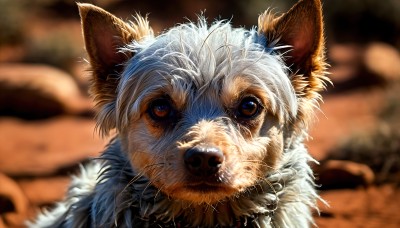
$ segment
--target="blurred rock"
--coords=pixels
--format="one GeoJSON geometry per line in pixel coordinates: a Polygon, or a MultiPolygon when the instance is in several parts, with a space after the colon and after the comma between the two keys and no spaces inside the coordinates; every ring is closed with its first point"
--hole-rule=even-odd
{"type": "Polygon", "coordinates": [[[362,60],[362,47],[357,44],[348,43],[350,44],[336,44],[329,47],[328,52],[328,57],[331,64],[329,71],[331,73],[330,77],[334,85],[338,83],[342,83],[346,81],[350,80],[358,76],[361,70],[362,60]]]}
{"type": "Polygon", "coordinates": [[[0,174],[0,227],[5,226],[3,227],[21,226],[23,225],[23,221],[26,215],[28,206],[28,201],[21,189],[16,182],[8,177],[1,173],[0,174]]]}
{"type": "Polygon", "coordinates": [[[317,181],[322,189],[348,188],[352,188],[360,186],[368,186],[374,183],[375,177],[374,172],[366,165],[349,161],[339,160],[330,160],[323,162],[320,166],[316,168],[317,177],[318,177],[317,181]]]}
{"type": "Polygon", "coordinates": [[[343,44],[339,44],[331,45],[328,50],[328,60],[331,65],[329,69],[331,79],[333,83],[333,87],[328,87],[328,91],[332,93],[351,91],[357,89],[380,87],[386,83],[386,80],[375,72],[368,69],[365,59],[366,54],[365,45],[352,43],[347,43],[343,44]]]}
{"type": "Polygon", "coordinates": [[[40,206],[45,205],[50,205],[58,201],[62,200],[65,196],[67,189],[71,179],[69,175],[67,176],[58,176],[44,177],[28,178],[24,178],[17,180],[17,182],[31,204],[40,206]]]}
{"type": "Polygon", "coordinates": [[[99,152],[103,151],[109,139],[102,139],[95,133],[95,121],[89,119],[74,117],[67,117],[66,116],[46,120],[34,121],[26,121],[10,118],[0,118],[0,142],[1,146],[0,155],[0,172],[13,176],[19,176],[52,175],[56,173],[63,173],[80,162],[92,157],[98,156],[99,152]]]}
{"type": "Polygon", "coordinates": [[[384,78],[388,82],[400,80],[400,52],[394,47],[388,44],[375,42],[377,43],[372,43],[367,46],[365,50],[364,63],[367,69],[371,72],[379,76],[384,78]]]}
{"type": "Polygon", "coordinates": [[[70,75],[62,71],[52,67],[43,65],[15,64],[0,64],[0,114],[5,115],[9,115],[22,117],[28,119],[44,118],[56,115],[65,114],[88,114],[92,112],[92,104],[89,98],[82,95],[76,83],[70,75]]]}

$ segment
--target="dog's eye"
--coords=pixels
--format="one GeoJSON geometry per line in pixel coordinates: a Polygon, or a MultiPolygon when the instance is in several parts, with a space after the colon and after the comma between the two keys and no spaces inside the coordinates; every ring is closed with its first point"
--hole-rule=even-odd
{"type": "Polygon", "coordinates": [[[164,98],[162,98],[160,99],[155,100],[150,104],[149,109],[149,114],[152,119],[159,121],[165,120],[171,117],[173,110],[173,109],[169,100],[164,98]]]}
{"type": "Polygon", "coordinates": [[[252,118],[256,116],[259,112],[261,106],[257,98],[253,97],[245,97],[239,104],[237,111],[238,117],[243,118],[252,118]]]}

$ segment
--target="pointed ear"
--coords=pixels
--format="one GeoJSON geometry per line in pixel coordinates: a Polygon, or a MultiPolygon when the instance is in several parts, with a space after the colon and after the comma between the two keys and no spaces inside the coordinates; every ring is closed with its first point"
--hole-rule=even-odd
{"type": "Polygon", "coordinates": [[[292,72],[290,79],[299,101],[299,106],[296,119],[293,122],[294,131],[301,132],[315,119],[313,111],[321,99],[320,92],[325,89],[325,83],[331,81],[325,76],[327,65],[325,61],[323,29],[322,7],[320,0],[301,0],[296,4],[286,13],[276,18],[267,11],[259,17],[259,31],[267,40],[266,46],[272,45],[276,47],[282,47],[277,49],[283,56],[285,62],[292,72]],[[290,46],[287,48],[281,48],[286,46],[290,46]]]}
{"type": "Polygon", "coordinates": [[[94,69],[101,74],[97,76],[107,76],[104,74],[115,73],[115,67],[123,63],[132,56],[128,53],[122,53],[118,50],[135,40],[139,40],[145,36],[152,35],[152,31],[145,19],[138,17],[136,20],[137,24],[128,24],[104,10],[91,4],[78,3],[86,49],[89,56],[90,63],[94,69]]]}
{"type": "MultiPolygon", "coordinates": [[[[126,23],[120,19],[100,8],[90,4],[78,3],[79,12],[81,17],[81,21],[86,50],[88,55],[93,75],[92,76],[90,92],[94,99],[97,106],[104,110],[100,110],[99,116],[104,115],[113,116],[109,114],[114,111],[112,106],[115,101],[116,91],[118,85],[119,75],[123,69],[123,64],[132,57],[132,52],[126,52],[122,53],[120,49],[134,41],[140,41],[144,36],[153,36],[153,31],[149,26],[147,20],[137,15],[133,23],[126,23]],[[101,113],[105,110],[109,113],[101,113]]],[[[113,128],[115,124],[109,124],[108,129],[113,128]]]]}
{"type": "Polygon", "coordinates": [[[323,32],[322,9],[320,0],[300,0],[297,4],[292,7],[288,12],[277,18],[275,18],[267,11],[259,17],[259,32],[263,34],[267,38],[268,42],[278,41],[277,45],[290,45],[289,49],[283,50],[286,64],[291,68],[294,73],[300,73],[306,75],[306,76],[316,69],[313,68],[317,61],[324,61],[324,45],[323,32]]]}

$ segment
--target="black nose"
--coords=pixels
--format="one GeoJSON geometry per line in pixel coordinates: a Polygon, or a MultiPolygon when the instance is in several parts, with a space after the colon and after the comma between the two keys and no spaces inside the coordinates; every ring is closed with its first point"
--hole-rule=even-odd
{"type": "Polygon", "coordinates": [[[224,157],[222,153],[218,148],[212,147],[194,147],[187,150],[184,155],[184,160],[186,167],[190,173],[196,176],[208,177],[209,176],[216,173],[219,169],[224,161],[224,157]]]}

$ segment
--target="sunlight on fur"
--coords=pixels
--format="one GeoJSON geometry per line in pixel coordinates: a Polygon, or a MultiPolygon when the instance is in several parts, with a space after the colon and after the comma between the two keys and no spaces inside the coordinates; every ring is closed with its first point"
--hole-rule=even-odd
{"type": "Polygon", "coordinates": [[[312,209],[316,209],[316,201],[320,199],[315,190],[313,173],[307,162],[315,162],[309,155],[303,143],[307,136],[307,130],[321,97],[319,93],[327,83],[321,4],[319,0],[301,0],[286,13],[277,17],[267,11],[259,17],[258,29],[233,28],[229,21],[215,21],[210,26],[202,16],[197,21],[178,25],[157,36],[153,32],[147,19],[138,15],[130,22],[125,22],[100,8],[89,4],[78,4],[82,22],[83,33],[92,73],[91,94],[98,110],[97,125],[100,134],[106,135],[112,130],[118,133],[100,157],[84,168],[80,176],[74,177],[65,201],[58,204],[54,209],[39,215],[36,221],[29,223],[30,227],[308,227],[313,224],[312,209]]]}

